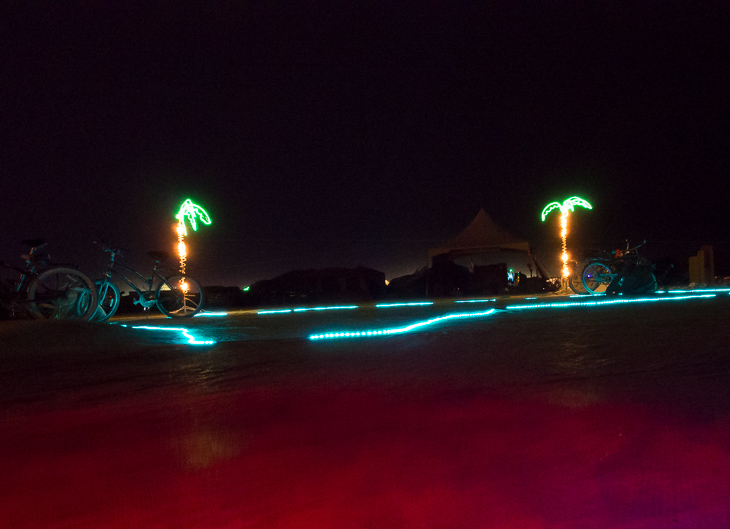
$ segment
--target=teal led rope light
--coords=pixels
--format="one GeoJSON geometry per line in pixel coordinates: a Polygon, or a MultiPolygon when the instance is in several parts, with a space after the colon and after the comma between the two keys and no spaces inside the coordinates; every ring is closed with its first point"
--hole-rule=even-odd
{"type": "Polygon", "coordinates": [[[404,302],[400,303],[376,304],[375,307],[378,308],[390,308],[394,307],[413,306],[424,306],[433,305],[435,302],[404,302]]]}
{"type": "Polygon", "coordinates": [[[350,310],[360,308],[356,305],[351,305],[349,306],[329,306],[319,307],[303,308],[285,309],[265,310],[257,311],[257,315],[276,314],[293,313],[297,313],[313,311],[340,310],[350,310]]]}
{"type": "MultiPolygon", "coordinates": [[[[210,340],[202,341],[204,340],[198,340],[185,328],[164,327],[154,326],[133,326],[129,328],[135,329],[139,329],[161,331],[179,332],[188,340],[187,343],[193,345],[211,345],[217,342],[210,340]]],[[[122,325],[120,326],[127,327],[127,325],[122,325]]]]}
{"type": "Polygon", "coordinates": [[[680,290],[676,290],[658,291],[658,292],[670,294],[685,293],[705,292],[722,293],[730,292],[730,289],[726,288],[718,288],[716,289],[700,289],[680,290]]]}
{"type": "Polygon", "coordinates": [[[583,302],[565,302],[543,303],[523,305],[515,305],[507,306],[506,309],[517,310],[544,308],[563,308],[587,306],[594,306],[632,303],[649,302],[671,301],[692,299],[709,298],[717,297],[715,294],[705,294],[701,295],[680,296],[647,298],[637,298],[629,299],[625,298],[619,299],[605,299],[597,301],[583,302]]]}
{"type": "Polygon", "coordinates": [[[293,309],[293,312],[302,312],[315,311],[338,310],[349,310],[356,309],[359,307],[356,305],[349,306],[327,306],[323,307],[301,308],[297,308],[293,309]]]}
{"type": "Polygon", "coordinates": [[[496,298],[491,298],[493,299],[480,299],[460,300],[455,300],[455,303],[477,303],[492,302],[496,302],[496,298]]]}
{"type": "Polygon", "coordinates": [[[481,317],[495,313],[495,309],[491,309],[487,311],[468,313],[451,314],[408,325],[404,327],[385,329],[348,332],[333,332],[309,335],[309,339],[313,341],[331,339],[356,338],[384,336],[389,336],[407,333],[442,321],[453,319],[481,317]]]}

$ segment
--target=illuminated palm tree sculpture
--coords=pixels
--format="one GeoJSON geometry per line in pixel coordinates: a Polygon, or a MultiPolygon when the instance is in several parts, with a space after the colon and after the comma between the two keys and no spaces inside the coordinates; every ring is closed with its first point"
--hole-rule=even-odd
{"type": "Polygon", "coordinates": [[[562,249],[561,259],[563,264],[562,269],[562,277],[567,278],[570,274],[568,266],[568,261],[569,257],[567,251],[567,230],[569,213],[573,211],[575,206],[580,206],[588,209],[592,209],[591,204],[579,197],[575,196],[565,200],[562,204],[558,202],[551,202],[543,209],[541,217],[544,222],[548,214],[555,209],[559,209],[561,213],[561,227],[562,249]]]}
{"type": "Polygon", "coordinates": [[[211,219],[205,210],[201,207],[193,203],[190,199],[185,199],[175,218],[179,221],[176,230],[178,237],[178,252],[180,260],[180,271],[184,280],[185,272],[186,258],[187,254],[184,239],[187,234],[187,230],[185,226],[186,217],[193,231],[197,231],[197,224],[196,219],[199,218],[202,223],[206,225],[211,225],[211,219]]]}

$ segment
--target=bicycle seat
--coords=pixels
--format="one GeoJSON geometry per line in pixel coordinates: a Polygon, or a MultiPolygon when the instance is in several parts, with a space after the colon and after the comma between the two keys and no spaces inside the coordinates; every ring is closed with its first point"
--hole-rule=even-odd
{"type": "Polygon", "coordinates": [[[168,260],[170,257],[170,253],[166,251],[151,251],[147,254],[155,260],[155,261],[160,262],[168,260]]]}
{"type": "Polygon", "coordinates": [[[26,239],[21,241],[21,244],[28,246],[32,248],[39,247],[44,245],[48,242],[44,239],[37,238],[39,239],[26,239]]]}

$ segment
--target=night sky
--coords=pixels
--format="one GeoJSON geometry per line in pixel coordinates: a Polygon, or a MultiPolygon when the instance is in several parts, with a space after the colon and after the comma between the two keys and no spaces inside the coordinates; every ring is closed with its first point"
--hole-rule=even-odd
{"type": "Polygon", "coordinates": [[[186,197],[204,206],[214,221],[188,237],[191,272],[206,284],[243,285],[294,269],[362,265],[384,271],[388,279],[414,271],[426,262],[427,249],[456,236],[483,207],[496,222],[551,256],[559,246],[557,213],[550,223],[540,223],[540,211],[549,202],[578,194],[593,203],[593,211],[576,210],[569,240],[577,245],[617,245],[626,238],[658,248],[674,244],[730,244],[728,136],[730,83],[730,12],[722,2],[553,2],[397,2],[334,3],[202,2],[194,9],[177,2],[7,2],[0,7],[1,207],[0,258],[17,262],[23,238],[46,237],[54,259],[78,261],[89,272],[104,261],[92,244],[94,236],[130,250],[124,261],[145,268],[147,250],[175,248],[174,213],[186,197]]]}

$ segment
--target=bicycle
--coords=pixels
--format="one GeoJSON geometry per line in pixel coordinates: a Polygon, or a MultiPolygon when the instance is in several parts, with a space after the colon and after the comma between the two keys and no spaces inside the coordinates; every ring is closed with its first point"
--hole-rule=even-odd
{"type": "Polygon", "coordinates": [[[579,262],[571,259],[568,263],[570,274],[568,278],[568,286],[575,294],[584,295],[588,293],[582,283],[582,271],[585,266],[585,262],[579,262]]]}
{"type": "Polygon", "coordinates": [[[14,317],[21,312],[38,319],[54,319],[88,321],[94,314],[98,299],[94,282],[85,274],[73,267],[59,264],[49,264],[50,257],[43,251],[48,243],[40,238],[20,241],[25,245],[30,246],[30,253],[21,257],[26,261],[23,269],[0,260],[0,267],[20,274],[16,281],[2,281],[0,299],[9,316],[14,317]]]}
{"type": "Polygon", "coordinates": [[[577,260],[575,259],[569,260],[568,263],[570,274],[568,278],[568,286],[576,295],[588,295],[591,293],[586,290],[582,280],[583,272],[587,265],[595,261],[606,262],[612,260],[614,254],[603,250],[592,248],[587,248],[580,251],[581,258],[577,260]]]}
{"type": "Polygon", "coordinates": [[[145,312],[155,305],[165,316],[176,318],[192,317],[201,310],[203,302],[203,292],[199,282],[188,276],[164,277],[158,269],[162,263],[170,258],[170,253],[162,251],[152,251],[147,254],[154,259],[155,263],[151,274],[148,278],[131,268],[116,262],[116,258],[121,256],[122,249],[110,247],[94,242],[111,256],[102,280],[95,282],[98,293],[98,307],[91,321],[101,322],[110,319],[117,311],[121,302],[121,292],[112,279],[114,275],[130,286],[137,296],[134,305],[141,305],[145,312]],[[142,283],[143,287],[139,287],[128,276],[132,277],[142,283]]]}
{"type": "Polygon", "coordinates": [[[583,286],[589,294],[595,295],[600,294],[612,295],[621,294],[641,294],[655,292],[658,288],[658,283],[654,273],[654,265],[647,259],[639,255],[638,250],[646,241],[630,249],[628,243],[625,251],[615,250],[611,259],[603,258],[587,262],[583,269],[581,276],[583,286]]]}

